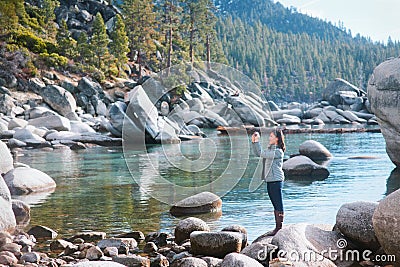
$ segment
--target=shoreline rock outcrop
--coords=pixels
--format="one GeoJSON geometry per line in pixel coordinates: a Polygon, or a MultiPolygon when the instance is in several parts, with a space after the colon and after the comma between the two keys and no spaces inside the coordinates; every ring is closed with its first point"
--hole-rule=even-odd
{"type": "Polygon", "coordinates": [[[368,98],[371,106],[371,110],[376,116],[386,142],[386,150],[393,163],[398,167],[400,167],[400,111],[399,113],[400,107],[400,58],[393,58],[382,63],[374,69],[373,73],[369,79],[367,91],[368,91],[368,98]]]}

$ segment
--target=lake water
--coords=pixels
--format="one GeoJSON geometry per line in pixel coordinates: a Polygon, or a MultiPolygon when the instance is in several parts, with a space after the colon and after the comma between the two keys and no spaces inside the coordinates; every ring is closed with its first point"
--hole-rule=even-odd
{"type": "MultiPolygon", "coordinates": [[[[241,178],[236,186],[223,197],[223,211],[221,216],[203,215],[199,217],[205,220],[213,230],[219,230],[226,226],[239,224],[247,228],[250,241],[274,227],[272,207],[263,184],[254,192],[249,192],[248,187],[258,159],[251,155],[249,161],[235,157],[231,154],[247,151],[231,151],[231,139],[227,136],[219,135],[214,131],[208,132],[210,146],[205,143],[207,149],[202,153],[211,153],[215,159],[210,166],[199,172],[192,172],[174,167],[163,155],[169,146],[153,146],[148,148],[148,153],[130,151],[124,155],[122,148],[110,148],[98,147],[80,151],[60,150],[49,152],[38,150],[24,150],[17,160],[47,173],[57,182],[57,189],[52,193],[20,197],[31,204],[31,225],[45,225],[59,232],[61,236],[68,237],[79,231],[104,231],[111,235],[132,230],[139,230],[145,233],[156,231],[172,232],[179,219],[169,214],[170,205],[161,202],[150,196],[167,196],[173,194],[170,187],[152,182],[155,168],[164,179],[183,186],[203,185],[215,180],[224,173],[233,179],[241,178]],[[235,170],[229,170],[228,165],[233,157],[235,161],[235,170]],[[142,181],[143,191],[134,181],[142,181]],[[238,177],[238,170],[245,172],[243,177],[238,177]],[[131,170],[127,168],[127,161],[131,170]]],[[[352,133],[350,134],[298,134],[286,136],[287,148],[286,157],[298,153],[298,147],[303,141],[313,139],[325,145],[334,156],[327,165],[331,175],[323,181],[300,181],[286,180],[284,187],[285,223],[290,224],[303,222],[314,223],[334,224],[337,211],[342,204],[355,201],[379,201],[388,193],[400,187],[398,171],[391,173],[394,168],[385,151],[385,143],[381,133],[352,133]],[[374,156],[374,159],[348,159],[355,156],[374,156]]],[[[199,159],[199,141],[189,141],[183,143],[178,149],[191,161],[199,159]]],[[[244,135],[231,137],[245,145],[249,138],[244,135]]],[[[194,165],[202,165],[201,158],[194,165]]],[[[248,149],[246,144],[241,150],[248,149]]],[[[171,146],[171,151],[178,147],[171,146]]]]}

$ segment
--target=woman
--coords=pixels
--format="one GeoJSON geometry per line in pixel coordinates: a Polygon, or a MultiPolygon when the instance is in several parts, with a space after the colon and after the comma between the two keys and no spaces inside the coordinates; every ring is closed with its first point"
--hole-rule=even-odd
{"type": "Polygon", "coordinates": [[[263,150],[259,142],[260,134],[256,131],[252,136],[252,143],[253,149],[256,155],[263,158],[263,162],[262,179],[267,182],[267,191],[274,208],[275,221],[276,225],[275,229],[267,233],[266,235],[271,236],[275,235],[282,227],[284,217],[284,213],[282,195],[282,190],[284,178],[284,174],[282,169],[284,152],[286,148],[285,147],[284,136],[281,130],[276,129],[269,134],[269,145],[267,149],[263,150]]]}

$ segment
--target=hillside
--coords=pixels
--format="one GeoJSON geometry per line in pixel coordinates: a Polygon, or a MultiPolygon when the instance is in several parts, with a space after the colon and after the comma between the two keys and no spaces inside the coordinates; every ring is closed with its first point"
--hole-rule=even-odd
{"type": "Polygon", "coordinates": [[[219,0],[215,2],[218,9],[219,20],[217,24],[217,32],[230,65],[239,69],[256,81],[270,98],[281,100],[313,101],[320,97],[322,89],[326,87],[329,82],[338,77],[347,80],[365,90],[369,76],[377,65],[386,59],[392,57],[397,57],[400,53],[400,44],[391,42],[386,45],[373,42],[368,38],[358,35],[353,37],[350,30],[346,30],[343,26],[339,28],[331,23],[299,13],[294,9],[289,9],[270,0],[242,0],[219,0]]]}

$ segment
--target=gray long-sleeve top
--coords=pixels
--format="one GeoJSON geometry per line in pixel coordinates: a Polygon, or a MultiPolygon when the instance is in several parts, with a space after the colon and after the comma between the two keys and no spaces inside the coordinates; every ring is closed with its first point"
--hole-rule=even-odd
{"type": "Polygon", "coordinates": [[[259,142],[254,142],[256,143],[252,143],[253,150],[256,155],[263,158],[263,164],[262,179],[267,182],[271,182],[282,181],[284,180],[284,174],[282,169],[283,163],[284,152],[278,147],[274,145],[268,147],[267,149],[263,150],[259,142]]]}

